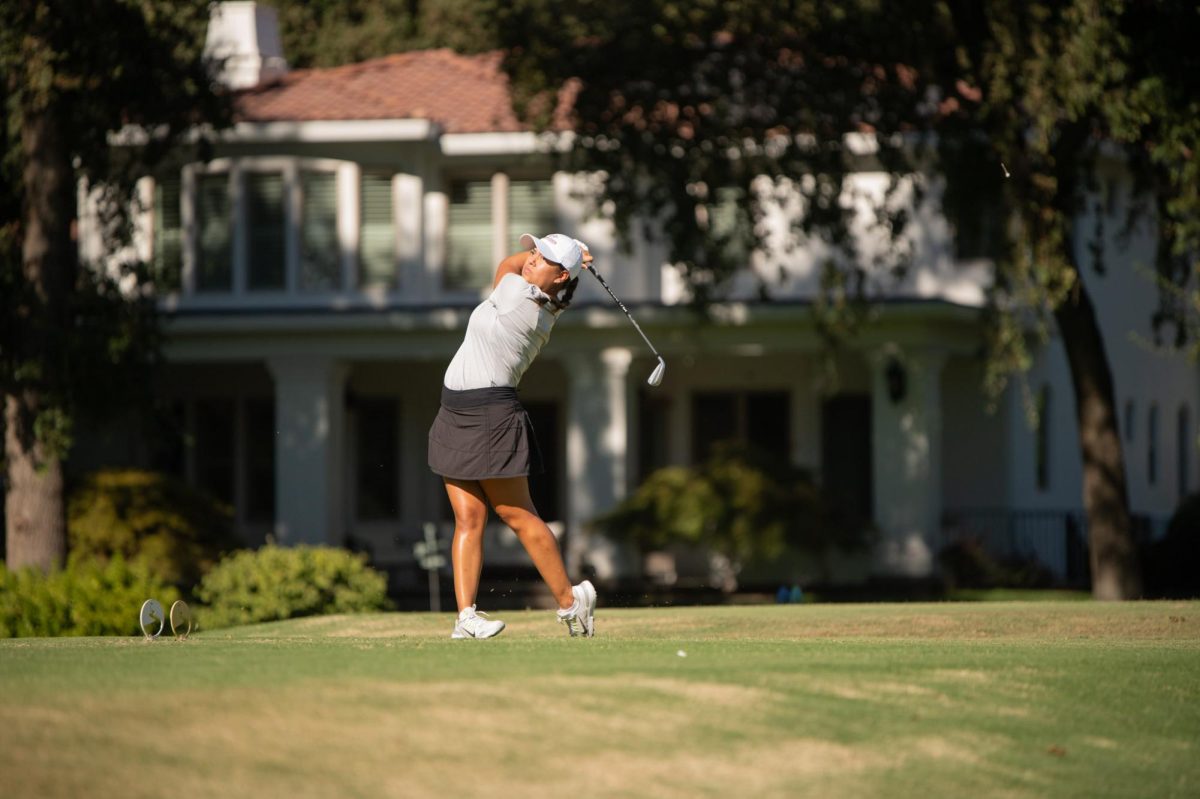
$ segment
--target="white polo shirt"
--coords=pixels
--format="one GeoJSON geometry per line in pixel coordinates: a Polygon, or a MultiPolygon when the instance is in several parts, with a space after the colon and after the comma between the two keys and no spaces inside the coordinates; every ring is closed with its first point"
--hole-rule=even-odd
{"type": "Polygon", "coordinates": [[[524,373],[547,341],[557,317],[552,303],[539,304],[537,300],[550,297],[517,273],[504,276],[488,298],[476,307],[469,320],[464,340],[445,372],[444,386],[452,390],[465,390],[492,387],[516,387],[524,373]]]}

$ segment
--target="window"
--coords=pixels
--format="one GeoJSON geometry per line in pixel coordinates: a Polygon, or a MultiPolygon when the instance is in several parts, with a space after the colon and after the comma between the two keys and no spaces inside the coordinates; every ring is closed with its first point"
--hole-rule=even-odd
{"type": "Polygon", "coordinates": [[[1051,409],[1051,389],[1047,386],[1043,386],[1037,397],[1037,420],[1035,450],[1035,464],[1036,484],[1039,491],[1046,491],[1049,487],[1049,428],[1051,409]]]}
{"type": "Polygon", "coordinates": [[[275,518],[275,448],[276,438],[275,415],[275,402],[273,398],[253,398],[246,401],[245,433],[246,451],[246,494],[245,517],[248,522],[269,522],[275,518]]]}
{"type": "Polygon", "coordinates": [[[523,403],[535,433],[535,440],[543,461],[544,471],[538,475],[530,475],[529,482],[530,496],[539,515],[547,521],[559,520],[563,518],[559,487],[560,463],[559,407],[556,403],[530,401],[523,403]]]}
{"type": "Polygon", "coordinates": [[[496,266],[492,261],[492,184],[490,180],[480,181],[462,181],[452,184],[449,201],[444,286],[451,290],[478,290],[490,284],[496,266]]]}
{"type": "Polygon", "coordinates": [[[186,477],[186,454],[189,438],[187,430],[187,411],[185,403],[181,400],[169,400],[163,404],[149,420],[152,432],[147,439],[150,444],[150,464],[153,469],[182,479],[186,477]]]}
{"type": "Polygon", "coordinates": [[[513,243],[514,250],[518,239],[523,233],[531,233],[541,236],[554,231],[557,227],[552,183],[546,180],[530,181],[520,181],[512,180],[509,185],[509,221],[507,241],[513,243]]]}
{"type": "Polygon", "coordinates": [[[692,399],[692,460],[697,463],[704,461],[711,455],[714,447],[719,442],[740,440],[738,415],[739,395],[733,392],[712,393],[696,393],[692,399]]]}
{"type": "Polygon", "coordinates": [[[170,274],[172,260],[188,263],[185,290],[213,295],[318,294],[375,286],[395,287],[397,272],[397,249],[391,175],[380,172],[363,175],[357,165],[337,159],[255,156],[184,166],[181,183],[188,188],[185,195],[169,178],[161,181],[156,201],[162,210],[155,218],[155,258],[160,270],[170,274]],[[170,215],[171,191],[178,197],[178,214],[170,215]],[[356,248],[360,255],[358,264],[351,263],[356,248]]]}
{"type": "Polygon", "coordinates": [[[838,394],[823,400],[821,410],[821,480],[824,492],[837,510],[848,520],[855,522],[870,520],[874,515],[874,461],[872,441],[872,396],[865,394],[838,394]]]}
{"type": "Polygon", "coordinates": [[[766,391],[762,392],[699,392],[692,396],[692,462],[699,462],[710,456],[715,445],[724,441],[737,441],[783,459],[790,458],[790,395],[785,391],[766,391]]]}
{"type": "Polygon", "coordinates": [[[655,470],[667,466],[669,461],[668,444],[668,435],[670,412],[670,400],[658,394],[639,389],[638,428],[638,483],[642,482],[655,470]]]}
{"type": "Polygon", "coordinates": [[[232,504],[234,500],[235,452],[234,448],[235,406],[233,399],[206,399],[197,401],[195,407],[195,467],[196,481],[199,487],[221,501],[232,504]]]}
{"type": "Polygon", "coordinates": [[[1158,434],[1158,410],[1157,405],[1151,405],[1148,416],[1147,441],[1147,470],[1148,481],[1151,486],[1157,484],[1158,462],[1157,442],[1158,434]]]}
{"type": "Polygon", "coordinates": [[[496,264],[493,249],[493,234],[498,225],[504,225],[507,247],[514,250],[518,236],[524,233],[546,234],[557,227],[552,184],[549,180],[523,180],[497,181],[489,180],[461,180],[450,183],[444,285],[447,290],[476,291],[491,284],[496,264]],[[507,194],[503,207],[507,209],[507,221],[502,221],[504,213],[497,204],[494,187],[498,185],[507,185],[507,194]]]}
{"type": "Polygon", "coordinates": [[[160,292],[178,291],[181,286],[182,258],[181,175],[175,173],[158,177],[155,182],[154,211],[154,237],[152,265],[157,283],[160,292]]]}
{"type": "Polygon", "coordinates": [[[196,209],[197,241],[196,288],[200,291],[232,291],[232,243],[230,220],[231,209],[228,174],[200,174],[197,183],[196,209]]]}
{"type": "Polygon", "coordinates": [[[376,287],[393,288],[396,280],[395,237],[393,226],[392,183],[390,175],[363,174],[361,181],[361,220],[359,254],[359,283],[363,288],[376,287]]]}
{"type": "Polygon", "coordinates": [[[1190,419],[1189,408],[1185,405],[1178,410],[1177,429],[1177,487],[1178,495],[1181,499],[1189,493],[1190,484],[1189,463],[1192,448],[1191,444],[1190,419]]]}
{"type": "Polygon", "coordinates": [[[788,392],[753,392],[745,395],[745,437],[750,444],[783,459],[789,459],[791,446],[790,427],[790,398],[788,392]]]}
{"type": "Polygon", "coordinates": [[[301,243],[300,286],[303,291],[331,291],[340,288],[340,254],[337,225],[337,187],[336,172],[303,171],[301,175],[302,213],[300,228],[301,243]]]}
{"type": "Polygon", "coordinates": [[[957,257],[961,259],[997,259],[1002,253],[1004,242],[1004,223],[1005,215],[1001,198],[997,192],[982,191],[972,197],[972,201],[960,209],[953,220],[955,231],[954,244],[957,257]]]}
{"type": "Polygon", "coordinates": [[[398,421],[397,403],[393,398],[378,399],[360,399],[356,404],[356,445],[357,517],[363,521],[393,519],[399,514],[398,421]]]}
{"type": "Polygon", "coordinates": [[[252,290],[281,290],[285,288],[286,262],[286,232],[285,187],[283,175],[279,173],[252,173],[246,176],[247,211],[246,226],[249,251],[247,255],[248,273],[247,286],[252,290]]]}

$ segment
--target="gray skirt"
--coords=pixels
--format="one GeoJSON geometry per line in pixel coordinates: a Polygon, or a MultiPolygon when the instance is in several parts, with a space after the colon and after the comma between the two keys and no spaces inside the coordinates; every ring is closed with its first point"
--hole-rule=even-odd
{"type": "Polygon", "coordinates": [[[431,470],[440,476],[463,480],[479,480],[536,475],[542,473],[543,465],[531,422],[519,400],[515,387],[496,387],[456,391],[443,387],[440,408],[428,434],[428,463],[431,470]]]}

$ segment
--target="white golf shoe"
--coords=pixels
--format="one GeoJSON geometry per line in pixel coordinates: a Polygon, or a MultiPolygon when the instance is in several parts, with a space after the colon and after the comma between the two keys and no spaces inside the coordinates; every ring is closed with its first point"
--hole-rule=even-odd
{"type": "Polygon", "coordinates": [[[594,613],[597,599],[597,595],[593,585],[587,580],[572,588],[574,603],[571,608],[558,611],[558,618],[559,622],[566,625],[569,633],[573,637],[581,636],[588,637],[594,637],[594,613]]]}
{"type": "Polygon", "coordinates": [[[496,636],[506,628],[503,621],[488,618],[486,613],[477,612],[474,605],[460,612],[455,624],[454,630],[451,636],[452,639],[464,639],[469,638],[484,639],[496,636]]]}

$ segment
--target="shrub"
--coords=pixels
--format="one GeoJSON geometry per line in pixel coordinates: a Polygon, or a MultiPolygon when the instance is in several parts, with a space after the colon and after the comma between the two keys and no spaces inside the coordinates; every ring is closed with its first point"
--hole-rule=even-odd
{"type": "Polygon", "coordinates": [[[1161,539],[1148,543],[1142,550],[1145,590],[1147,595],[1157,597],[1188,598],[1200,596],[1200,494],[1192,494],[1183,499],[1170,520],[1165,534],[1161,539]]]}
{"type": "Polygon", "coordinates": [[[0,563],[0,638],[19,637],[130,635],[140,634],[139,610],[146,598],[157,598],[167,609],[179,596],[178,591],[156,578],[144,563],[130,563],[118,554],[104,563],[72,556],[65,569],[46,576],[33,568],[10,572],[0,563]]]}
{"type": "Polygon", "coordinates": [[[161,579],[189,594],[207,570],[214,566],[222,554],[236,547],[238,542],[231,531],[231,509],[179,480],[156,473],[136,470],[104,470],[90,474],[71,494],[68,504],[68,550],[75,556],[103,561],[117,554],[128,561],[145,563],[161,579]]]}
{"type": "Polygon", "coordinates": [[[196,595],[205,606],[199,610],[198,619],[205,629],[210,629],[314,615],[363,612],[387,609],[389,605],[386,595],[386,575],[367,567],[365,556],[329,547],[282,547],[269,545],[260,549],[238,551],[226,557],[203,578],[196,595]]]}
{"type": "Polygon", "coordinates": [[[695,468],[669,467],[653,472],[636,491],[609,513],[593,521],[596,526],[614,538],[630,541],[645,550],[662,548],[678,542],[696,544],[727,557],[736,567],[749,561],[775,559],[789,549],[823,557],[834,549],[850,551],[866,545],[869,533],[865,525],[838,512],[807,472],[779,459],[737,445],[727,444],[718,446],[711,457],[695,468]]]}
{"type": "Polygon", "coordinates": [[[992,555],[978,538],[968,537],[952,543],[942,548],[937,556],[943,581],[948,589],[963,588],[1048,588],[1055,582],[1052,573],[1036,559],[1018,557],[1000,558],[992,555]]]}

